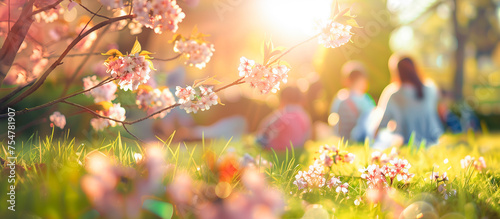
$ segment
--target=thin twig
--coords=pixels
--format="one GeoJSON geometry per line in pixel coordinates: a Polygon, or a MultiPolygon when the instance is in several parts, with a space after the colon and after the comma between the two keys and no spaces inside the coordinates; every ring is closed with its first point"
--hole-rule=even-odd
{"type": "Polygon", "coordinates": [[[94,12],[89,9],[82,4],[80,3],[79,5],[87,11],[95,16],[107,19],[109,19],[107,20],[112,19],[106,16],[98,14],[99,10],[102,8],[102,4],[100,8],[97,12],[94,12]]]}
{"type": "Polygon", "coordinates": [[[81,35],[92,21],[97,14],[102,8],[102,4],[95,14],[92,15],[92,16],[87,22],[78,35],[78,36],[82,36],[81,35]]]}
{"type": "Polygon", "coordinates": [[[14,90],[5,96],[0,99],[0,103],[2,104],[7,101],[18,93],[25,89],[33,84],[34,84],[35,80],[32,80],[32,81],[24,85],[21,85],[19,86],[14,90]]]}
{"type": "Polygon", "coordinates": [[[137,140],[140,142],[144,143],[144,141],[139,138],[130,131],[128,130],[125,124],[122,125],[125,130],[132,136],[137,140]]]}
{"type": "MultiPolygon", "coordinates": [[[[83,68],[90,58],[91,55],[89,53],[81,62],[79,66],[77,67],[72,75],[67,82],[61,95],[62,96],[66,95],[68,91],[70,86],[79,74],[83,68]]],[[[98,37],[93,43],[89,51],[93,52],[96,48],[99,43],[100,39],[102,39],[102,37],[98,37]]],[[[111,26],[106,26],[102,31],[101,33],[102,35],[108,31],[110,27],[111,26]]]]}
{"type": "Polygon", "coordinates": [[[183,53],[179,54],[171,58],[161,59],[163,58],[153,58],[153,60],[160,61],[172,61],[178,58],[182,55],[182,54],[183,53]]]}
{"type": "MultiPolygon", "coordinates": [[[[97,52],[93,53],[84,53],[74,54],[70,54],[66,55],[67,58],[72,57],[88,56],[95,55],[101,55],[101,53],[97,52]]],[[[59,55],[53,55],[49,56],[43,57],[49,59],[53,58],[57,58],[61,56],[59,55]]]]}
{"type": "MultiPolygon", "coordinates": [[[[108,77],[108,78],[104,80],[98,84],[88,89],[74,93],[70,95],[60,98],[36,107],[31,108],[27,108],[23,110],[19,111],[16,111],[16,115],[21,115],[29,112],[34,111],[53,105],[80,94],[85,93],[114,80],[116,80],[111,77],[108,77]]],[[[7,114],[2,114],[1,116],[0,114],[0,118],[4,118],[7,117],[7,114]]]]}
{"type": "Polygon", "coordinates": [[[284,52],[282,53],[276,58],[272,61],[267,64],[266,63],[266,67],[268,67],[279,60],[281,58],[289,53],[294,49],[314,39],[320,36],[322,34],[320,33],[316,35],[315,35],[312,37],[288,49],[284,52]]]}

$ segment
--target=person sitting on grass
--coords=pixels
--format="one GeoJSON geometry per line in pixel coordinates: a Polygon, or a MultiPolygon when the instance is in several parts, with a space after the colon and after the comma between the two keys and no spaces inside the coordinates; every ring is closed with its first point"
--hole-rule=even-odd
{"type": "MultiPolygon", "coordinates": [[[[384,112],[378,128],[383,130],[387,127],[393,132],[395,139],[403,137],[402,143],[407,144],[413,134],[415,146],[424,142],[428,145],[436,144],[443,131],[438,115],[437,106],[439,96],[437,87],[432,80],[428,79],[424,80],[419,74],[415,64],[411,58],[405,56],[393,55],[389,61],[389,66],[393,83],[389,84],[383,91],[379,101],[379,108],[384,112]]],[[[375,147],[383,149],[394,143],[378,145],[376,141],[375,147]]],[[[377,141],[379,142],[393,142],[389,139],[388,141],[377,141]]],[[[380,131],[377,140],[380,140],[380,131]]]]}
{"type": "Polygon", "coordinates": [[[304,143],[310,138],[311,119],[302,106],[303,94],[297,87],[286,87],[281,91],[280,100],[280,108],[264,119],[259,128],[257,134],[257,142],[261,144],[264,148],[269,149],[271,148],[277,151],[282,151],[291,146],[296,147],[303,147],[304,143]]]}
{"type": "Polygon", "coordinates": [[[346,88],[339,90],[330,108],[330,116],[335,115],[338,119],[337,124],[330,124],[334,126],[334,134],[345,139],[360,142],[364,141],[366,137],[370,136],[369,132],[367,129],[367,120],[370,113],[375,108],[375,103],[370,95],[366,93],[368,86],[368,76],[364,67],[363,64],[357,61],[349,61],[343,65],[341,72],[345,77],[345,82],[346,88]]]}

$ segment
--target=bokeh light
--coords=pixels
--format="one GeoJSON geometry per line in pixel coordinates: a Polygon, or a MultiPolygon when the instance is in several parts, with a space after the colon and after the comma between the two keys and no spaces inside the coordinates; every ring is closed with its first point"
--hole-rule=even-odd
{"type": "Polygon", "coordinates": [[[298,30],[307,35],[313,35],[315,31],[316,22],[328,18],[331,14],[332,0],[260,0],[261,9],[263,9],[264,19],[270,22],[270,24],[289,34],[297,35],[298,30]]]}

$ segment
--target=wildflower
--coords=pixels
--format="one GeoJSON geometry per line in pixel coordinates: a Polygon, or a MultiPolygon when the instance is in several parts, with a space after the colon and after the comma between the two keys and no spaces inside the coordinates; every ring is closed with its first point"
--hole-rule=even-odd
{"type": "MultiPolygon", "coordinates": [[[[86,95],[90,95],[94,98],[94,102],[97,103],[105,101],[111,101],[115,99],[116,97],[115,92],[116,94],[117,86],[114,82],[109,82],[93,89],[85,93],[86,95]]],[[[83,78],[83,81],[84,89],[87,90],[98,85],[100,83],[97,79],[96,76],[91,76],[83,78]]]]}
{"type": "Polygon", "coordinates": [[[439,172],[432,172],[432,173],[430,177],[431,180],[438,180],[440,177],[439,172]]]}
{"type": "Polygon", "coordinates": [[[404,180],[405,181],[406,181],[412,178],[415,175],[409,173],[408,170],[411,166],[407,160],[397,159],[395,159],[389,162],[394,166],[394,171],[396,175],[398,181],[404,180]]]}
{"type": "Polygon", "coordinates": [[[348,153],[348,154],[344,156],[344,160],[342,161],[349,163],[353,163],[354,159],[355,159],[355,155],[351,153],[348,153]]]}
{"type": "Polygon", "coordinates": [[[341,185],[341,182],[339,178],[333,177],[327,182],[327,187],[329,188],[333,188],[339,185],[340,183],[341,185]]]}
{"type": "Polygon", "coordinates": [[[360,197],[354,200],[354,202],[355,206],[359,206],[362,200],[361,201],[361,197],[360,197]]]}
{"type": "Polygon", "coordinates": [[[387,186],[387,182],[385,177],[379,166],[375,164],[371,164],[373,165],[370,165],[366,168],[362,168],[358,171],[362,173],[360,178],[367,180],[367,181],[369,188],[374,188],[383,187],[387,186]]]}
{"type": "Polygon", "coordinates": [[[444,172],[441,177],[442,181],[448,181],[449,179],[446,172],[444,172]]]}
{"type": "Polygon", "coordinates": [[[57,127],[60,127],[58,128],[63,129],[66,124],[66,120],[65,116],[58,111],[55,111],[49,118],[51,122],[51,126],[54,125],[57,127]]]}
{"type": "Polygon", "coordinates": [[[324,171],[324,167],[318,164],[314,164],[309,166],[309,170],[307,171],[299,171],[297,175],[295,177],[296,179],[293,184],[298,186],[299,190],[306,189],[307,187],[310,191],[311,190],[315,188],[320,188],[324,186],[326,182],[323,171],[324,171]]]}
{"type": "Polygon", "coordinates": [[[336,192],[338,193],[343,192],[344,194],[348,192],[348,185],[349,187],[348,183],[345,183],[341,185],[336,188],[336,192]]]}
{"type": "Polygon", "coordinates": [[[140,163],[138,162],[142,161],[143,157],[140,153],[134,153],[134,159],[136,163],[140,163]]]}
{"type": "Polygon", "coordinates": [[[135,20],[146,27],[153,29],[155,33],[160,34],[164,31],[168,30],[169,31],[176,32],[178,28],[178,24],[185,18],[185,15],[181,8],[177,4],[177,0],[137,0],[133,2],[133,12],[136,16],[135,20]]]}
{"type": "Polygon", "coordinates": [[[215,50],[214,45],[209,43],[203,42],[199,42],[195,40],[177,40],[174,47],[174,52],[185,54],[187,59],[185,63],[190,66],[194,66],[202,70],[210,60],[215,50]]]}
{"type": "Polygon", "coordinates": [[[465,169],[469,167],[471,164],[476,170],[481,171],[482,171],[482,169],[486,168],[486,164],[484,159],[483,157],[479,157],[479,158],[476,162],[475,157],[471,157],[470,155],[467,155],[465,158],[460,161],[462,168],[465,169]]]}
{"type": "Polygon", "coordinates": [[[350,41],[351,36],[352,38],[352,33],[349,31],[353,28],[349,25],[345,25],[332,21],[334,20],[330,20],[321,24],[321,34],[319,37],[319,43],[324,45],[327,48],[336,48],[341,46],[350,41]]]}

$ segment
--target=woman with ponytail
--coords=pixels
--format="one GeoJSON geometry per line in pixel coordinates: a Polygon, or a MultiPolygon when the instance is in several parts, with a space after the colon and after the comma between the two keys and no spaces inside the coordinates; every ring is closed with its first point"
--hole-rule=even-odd
{"type": "Polygon", "coordinates": [[[389,61],[389,67],[391,71],[392,83],[385,88],[379,101],[378,111],[383,112],[379,128],[388,130],[395,135],[402,137],[404,143],[407,144],[412,134],[414,136],[414,144],[418,145],[425,141],[426,145],[432,145],[436,143],[443,132],[437,111],[438,94],[438,90],[435,84],[430,79],[424,80],[422,79],[413,60],[406,56],[393,55],[389,61]]]}

